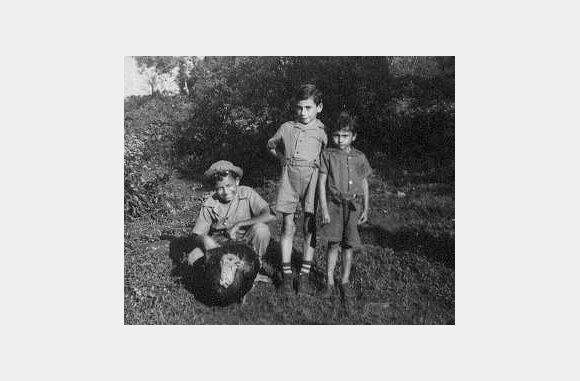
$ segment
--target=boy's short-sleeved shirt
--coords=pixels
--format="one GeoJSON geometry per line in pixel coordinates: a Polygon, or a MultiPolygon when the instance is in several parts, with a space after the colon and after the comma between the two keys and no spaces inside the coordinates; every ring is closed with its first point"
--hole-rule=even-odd
{"type": "Polygon", "coordinates": [[[295,213],[298,203],[302,203],[303,210],[308,213],[314,213],[316,208],[316,189],[320,152],[327,144],[328,139],[324,129],[324,124],[317,119],[306,125],[293,121],[284,123],[268,142],[268,148],[273,149],[282,148],[286,161],[282,170],[276,203],[276,210],[283,213],[295,213]]]}
{"type": "Polygon", "coordinates": [[[285,122],[267,143],[268,149],[275,149],[281,144],[286,159],[294,159],[302,161],[318,162],[321,149],[327,145],[328,139],[324,129],[324,125],[320,120],[316,119],[307,125],[294,121],[285,122]]]}
{"type": "MultiPolygon", "coordinates": [[[[244,186],[239,186],[237,194],[230,203],[224,204],[219,201],[215,193],[204,201],[194,226],[193,233],[200,235],[206,235],[211,233],[213,227],[217,225],[226,224],[231,226],[237,222],[249,219],[259,215],[262,210],[269,207],[268,203],[254,190],[250,187],[244,186]]],[[[242,230],[248,227],[240,229],[242,230]]]]}
{"type": "Polygon", "coordinates": [[[327,191],[329,194],[348,198],[357,195],[363,195],[362,180],[366,178],[372,173],[372,169],[365,155],[360,151],[352,147],[349,153],[337,148],[329,148],[324,150],[321,155],[320,174],[327,174],[327,191]]]}

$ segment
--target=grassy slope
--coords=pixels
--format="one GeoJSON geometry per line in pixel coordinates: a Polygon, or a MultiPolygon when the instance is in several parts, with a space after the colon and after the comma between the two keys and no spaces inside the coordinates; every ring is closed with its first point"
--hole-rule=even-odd
{"type": "MultiPolygon", "coordinates": [[[[277,295],[274,285],[260,283],[247,295],[246,305],[233,305],[223,308],[206,306],[196,300],[181,282],[179,260],[184,248],[178,245],[193,225],[202,197],[199,185],[190,181],[174,179],[166,186],[172,195],[171,207],[174,213],[167,217],[155,219],[142,218],[125,224],[125,324],[455,324],[454,270],[454,185],[427,182],[424,177],[410,177],[400,179],[396,189],[377,179],[371,181],[371,210],[369,224],[360,227],[364,248],[356,254],[351,279],[357,294],[357,300],[353,309],[347,311],[337,302],[325,301],[317,297],[300,296],[284,299],[277,295]]],[[[324,246],[319,244],[316,252],[313,277],[321,288],[325,264],[324,246]]],[[[275,185],[270,182],[257,189],[269,202],[273,202],[275,185]]],[[[273,250],[279,241],[279,224],[273,227],[273,250]]],[[[299,233],[294,246],[301,250],[302,241],[299,233]]]]}

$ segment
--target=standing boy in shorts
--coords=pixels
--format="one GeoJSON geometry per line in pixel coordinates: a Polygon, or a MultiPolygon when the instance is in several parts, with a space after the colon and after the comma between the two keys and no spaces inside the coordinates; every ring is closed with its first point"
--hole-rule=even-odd
{"type": "Polygon", "coordinates": [[[291,266],[291,256],[293,240],[295,233],[295,213],[299,201],[304,212],[304,238],[303,259],[297,289],[298,293],[311,293],[312,289],[309,283],[309,274],[314,253],[315,237],[316,190],[319,172],[320,152],[327,144],[327,137],[322,123],[316,117],[323,109],[322,94],[314,85],[307,84],[300,87],[297,93],[295,101],[296,120],[284,123],[269,141],[267,145],[271,153],[280,160],[283,167],[277,196],[276,211],[282,213],[283,218],[282,225],[281,246],[283,279],[280,289],[283,294],[290,296],[293,292],[292,286],[293,278],[291,266]]]}
{"type": "Polygon", "coordinates": [[[369,194],[367,177],[371,174],[372,170],[364,154],[351,146],[356,137],[357,121],[344,111],[338,118],[337,122],[332,126],[331,137],[334,147],[322,151],[319,184],[319,190],[322,218],[321,236],[328,241],[327,262],[327,287],[324,295],[330,298],[334,293],[334,272],[338,256],[339,246],[341,246],[343,255],[341,289],[345,302],[352,302],[354,294],[349,282],[350,271],[352,263],[353,249],[361,245],[357,225],[364,223],[368,220],[369,194]]]}

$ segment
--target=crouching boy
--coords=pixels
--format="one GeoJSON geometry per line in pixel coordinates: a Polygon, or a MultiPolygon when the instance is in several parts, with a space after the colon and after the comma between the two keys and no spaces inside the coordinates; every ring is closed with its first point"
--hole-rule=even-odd
{"type": "Polygon", "coordinates": [[[323,151],[321,157],[320,176],[318,185],[322,218],[321,238],[328,241],[327,258],[327,286],[324,295],[330,297],[335,293],[334,272],[338,257],[339,247],[342,247],[342,270],[341,289],[344,300],[351,303],[355,295],[349,283],[350,272],[352,264],[353,250],[361,244],[357,225],[366,222],[368,218],[369,194],[367,177],[371,174],[372,170],[364,154],[352,146],[352,142],[356,140],[356,120],[347,113],[343,111],[331,130],[331,141],[334,146],[323,151]]]}
{"type": "MultiPolygon", "coordinates": [[[[230,162],[221,160],[213,164],[204,174],[213,186],[215,192],[204,201],[192,231],[197,246],[188,256],[188,261],[190,265],[204,255],[204,251],[218,247],[227,240],[242,240],[249,244],[259,256],[261,262],[269,243],[271,234],[268,223],[276,220],[267,202],[255,191],[251,187],[238,185],[243,174],[243,170],[230,162]]],[[[267,280],[262,278],[257,280],[267,280]]]]}

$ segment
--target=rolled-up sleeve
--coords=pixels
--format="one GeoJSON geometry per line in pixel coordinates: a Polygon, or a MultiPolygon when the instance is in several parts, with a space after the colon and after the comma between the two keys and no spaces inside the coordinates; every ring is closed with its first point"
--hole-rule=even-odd
{"type": "Polygon", "coordinates": [[[360,166],[359,173],[361,173],[361,178],[364,179],[368,177],[372,174],[372,169],[365,155],[363,155],[362,158],[360,166]]]}
{"type": "Polygon", "coordinates": [[[192,233],[199,235],[206,235],[209,233],[212,221],[209,211],[207,207],[202,207],[198,216],[195,223],[192,233]]]}
{"type": "Polygon", "coordinates": [[[319,172],[321,174],[328,174],[328,155],[326,151],[322,151],[321,156],[319,172]]]}
{"type": "Polygon", "coordinates": [[[282,138],[282,132],[283,126],[281,126],[277,131],[272,138],[268,140],[267,144],[267,148],[270,149],[276,149],[282,138]]]}
{"type": "Polygon", "coordinates": [[[269,205],[257,192],[253,191],[248,195],[252,217],[259,215],[261,211],[265,208],[269,208],[269,205]]]}

